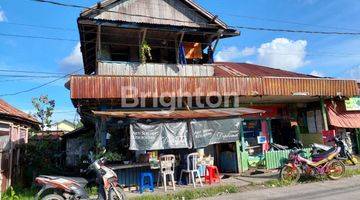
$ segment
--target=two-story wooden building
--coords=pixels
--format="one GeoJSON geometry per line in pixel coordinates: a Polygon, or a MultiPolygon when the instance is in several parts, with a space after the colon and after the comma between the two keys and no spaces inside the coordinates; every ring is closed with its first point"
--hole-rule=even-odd
{"type": "MultiPolygon", "coordinates": [[[[322,78],[255,65],[239,63],[214,63],[213,56],[219,41],[225,38],[241,35],[239,31],[230,28],[216,16],[207,11],[191,0],[106,0],[81,13],[78,22],[85,71],[85,75],[71,77],[69,87],[73,104],[79,111],[85,125],[88,123],[95,124],[96,129],[95,140],[102,145],[108,145],[110,140],[119,140],[118,151],[131,149],[144,150],[163,150],[167,147],[176,146],[184,149],[197,148],[195,137],[201,137],[202,132],[197,136],[190,136],[184,145],[174,144],[168,141],[164,144],[153,146],[145,142],[143,148],[136,146],[136,133],[152,132],[162,138],[167,137],[163,130],[176,125],[171,123],[186,121],[183,125],[187,127],[183,137],[194,128],[191,120],[210,120],[229,118],[246,119],[239,124],[227,124],[228,127],[240,127],[236,141],[224,140],[219,139],[197,147],[205,148],[206,152],[215,156],[219,165],[221,152],[226,151],[234,152],[234,161],[237,166],[237,171],[247,170],[249,154],[254,156],[268,150],[267,145],[258,141],[259,136],[265,137],[267,143],[274,141],[287,145],[291,138],[298,137],[309,139],[313,135],[329,128],[324,101],[336,98],[346,98],[358,95],[358,89],[355,81],[322,78]]],[[[128,159],[134,154],[122,155],[128,159]]],[[[175,132],[182,132],[178,128],[175,132]]]]}

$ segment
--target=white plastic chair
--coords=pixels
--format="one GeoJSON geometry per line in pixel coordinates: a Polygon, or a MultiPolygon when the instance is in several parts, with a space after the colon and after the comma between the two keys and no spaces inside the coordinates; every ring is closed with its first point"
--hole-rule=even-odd
{"type": "Polygon", "coordinates": [[[175,163],[175,156],[173,155],[162,155],[164,156],[160,156],[160,170],[158,176],[158,180],[157,184],[159,187],[160,177],[161,176],[162,176],[162,180],[165,190],[166,193],[167,189],[167,176],[170,176],[172,183],[173,189],[175,192],[175,181],[174,177],[175,163]]]}
{"type": "Polygon", "coordinates": [[[192,182],[194,187],[195,189],[196,187],[196,181],[195,177],[197,176],[200,183],[201,187],[203,186],[201,178],[200,173],[197,167],[198,167],[198,163],[199,154],[197,153],[192,153],[187,156],[187,169],[182,169],[180,175],[180,180],[181,182],[183,173],[188,173],[190,181],[188,182],[192,182]]]}

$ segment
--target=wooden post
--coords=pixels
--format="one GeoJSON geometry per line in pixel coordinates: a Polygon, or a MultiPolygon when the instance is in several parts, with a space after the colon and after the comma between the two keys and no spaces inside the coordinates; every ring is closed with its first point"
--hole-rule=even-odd
{"type": "Polygon", "coordinates": [[[185,32],[181,32],[180,35],[180,39],[178,43],[177,39],[178,35],[175,40],[175,46],[176,58],[176,62],[178,65],[180,61],[179,54],[179,48],[181,43],[182,43],[185,32]]]}
{"type": "Polygon", "coordinates": [[[328,123],[327,114],[324,102],[324,99],[322,98],[320,98],[321,109],[324,125],[325,132],[326,131],[330,130],[329,129],[328,123]]]}
{"type": "Polygon", "coordinates": [[[243,124],[243,120],[241,120],[240,127],[240,135],[241,147],[241,151],[244,152],[245,152],[246,148],[245,150],[245,142],[244,135],[243,124]]]}
{"type": "Polygon", "coordinates": [[[269,136],[269,139],[270,143],[273,143],[273,139],[271,125],[271,119],[269,118],[266,119],[269,136]]]}
{"type": "Polygon", "coordinates": [[[242,167],[241,160],[241,154],[240,147],[241,149],[240,142],[238,139],[236,142],[236,149],[237,159],[237,163],[238,173],[241,173],[242,172],[242,168],[241,165],[242,167]]]}
{"type": "Polygon", "coordinates": [[[243,119],[240,120],[239,136],[239,140],[236,141],[236,146],[237,162],[238,173],[241,173],[243,171],[242,166],[242,152],[246,151],[245,150],[244,134],[243,129],[243,119]]]}

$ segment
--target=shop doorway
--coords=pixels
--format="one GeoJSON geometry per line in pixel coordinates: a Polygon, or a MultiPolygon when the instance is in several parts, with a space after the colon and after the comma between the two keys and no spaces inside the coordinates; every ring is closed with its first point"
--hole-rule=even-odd
{"type": "Polygon", "coordinates": [[[290,148],[294,147],[294,139],[296,139],[296,135],[295,128],[293,127],[291,127],[291,125],[290,121],[282,119],[272,119],[271,121],[271,125],[273,141],[274,143],[282,145],[287,146],[290,148]]]}

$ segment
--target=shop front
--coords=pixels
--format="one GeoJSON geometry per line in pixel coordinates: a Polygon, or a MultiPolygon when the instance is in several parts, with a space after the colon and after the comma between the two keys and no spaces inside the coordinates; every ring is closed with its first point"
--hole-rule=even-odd
{"type": "Polygon", "coordinates": [[[351,153],[355,153],[360,154],[360,97],[354,97],[347,100],[329,101],[326,104],[329,118],[330,128],[335,134],[341,136],[346,142],[348,146],[351,153]]]}
{"type": "Polygon", "coordinates": [[[205,172],[205,168],[208,163],[217,166],[221,173],[238,173],[243,171],[241,148],[241,143],[240,137],[243,132],[244,117],[248,115],[256,116],[260,116],[264,111],[258,109],[242,108],[228,108],[226,109],[211,109],[172,111],[136,111],[132,112],[110,111],[94,111],[94,115],[97,116],[97,131],[99,140],[113,155],[116,154],[119,158],[117,161],[112,163],[111,167],[118,173],[120,184],[126,186],[132,186],[137,184],[139,174],[144,171],[153,170],[154,175],[158,173],[157,168],[160,156],[165,155],[174,155],[176,159],[176,165],[175,176],[178,181],[180,177],[180,171],[187,166],[187,156],[192,153],[196,152],[200,155],[197,161],[200,173],[203,176],[205,172]]]}

